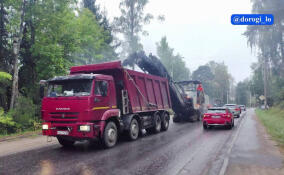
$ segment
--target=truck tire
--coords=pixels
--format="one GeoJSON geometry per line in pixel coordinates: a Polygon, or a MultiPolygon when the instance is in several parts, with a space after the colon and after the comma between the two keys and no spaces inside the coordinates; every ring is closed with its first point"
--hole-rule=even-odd
{"type": "Polygon", "coordinates": [[[154,126],[150,128],[148,128],[145,130],[149,133],[159,133],[161,130],[161,119],[160,115],[156,113],[155,115],[154,113],[154,126]]]}
{"type": "Polygon", "coordinates": [[[137,120],[138,119],[133,118],[130,123],[128,134],[129,139],[132,140],[136,140],[138,138],[140,129],[139,124],[137,120]]]}
{"type": "Polygon", "coordinates": [[[74,145],[75,141],[68,140],[61,137],[57,137],[58,142],[64,147],[72,147],[74,145]]]}
{"type": "Polygon", "coordinates": [[[169,118],[170,120],[169,114],[165,112],[163,115],[161,126],[161,130],[164,131],[168,130],[169,124],[169,118]]]}
{"type": "Polygon", "coordinates": [[[200,121],[201,119],[201,114],[198,110],[197,115],[197,121],[200,121]]]}
{"type": "Polygon", "coordinates": [[[106,125],[104,131],[102,139],[102,142],[105,148],[110,148],[116,145],[118,136],[117,128],[116,124],[112,121],[109,121],[106,125]]]}
{"type": "Polygon", "coordinates": [[[173,122],[177,123],[181,121],[179,117],[176,115],[174,115],[173,120],[173,122]]]}

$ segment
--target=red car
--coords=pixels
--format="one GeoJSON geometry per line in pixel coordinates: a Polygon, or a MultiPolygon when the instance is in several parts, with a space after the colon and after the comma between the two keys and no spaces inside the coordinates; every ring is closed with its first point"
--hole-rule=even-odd
{"type": "Polygon", "coordinates": [[[229,129],[232,129],[234,126],[234,117],[230,110],[227,108],[219,107],[215,107],[213,108],[209,108],[207,112],[207,113],[204,114],[203,119],[203,127],[204,129],[208,129],[212,127],[213,126],[224,126],[229,129]]]}

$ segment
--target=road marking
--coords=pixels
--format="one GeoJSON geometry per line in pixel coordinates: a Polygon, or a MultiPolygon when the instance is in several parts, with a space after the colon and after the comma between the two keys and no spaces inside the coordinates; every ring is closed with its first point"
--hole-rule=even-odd
{"type": "MultiPolygon", "coordinates": [[[[219,175],[225,175],[225,173],[227,169],[229,161],[229,157],[233,147],[239,135],[241,128],[244,124],[243,124],[245,120],[247,117],[247,115],[244,116],[243,116],[241,121],[239,122],[240,124],[237,131],[232,140],[229,146],[229,148],[226,154],[227,154],[222,165],[222,167],[219,173],[219,175]]],[[[247,114],[247,112],[245,113],[247,114]]]]}

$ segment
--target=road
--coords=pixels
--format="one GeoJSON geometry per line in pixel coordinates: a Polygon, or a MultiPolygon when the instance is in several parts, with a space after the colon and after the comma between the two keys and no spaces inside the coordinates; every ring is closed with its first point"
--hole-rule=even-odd
{"type": "Polygon", "coordinates": [[[75,147],[67,149],[61,147],[55,139],[47,143],[45,137],[41,136],[0,143],[0,174],[9,175],[22,174],[38,174],[42,175],[57,174],[79,174],[86,175],[93,174],[102,175],[106,174],[123,175],[133,174],[138,175],[147,174],[152,175],[181,175],[185,174],[200,175],[207,174],[211,175],[236,174],[284,174],[282,162],[284,160],[282,155],[279,150],[271,140],[257,120],[252,109],[243,114],[240,119],[235,119],[235,127],[231,130],[226,130],[222,128],[218,128],[207,131],[203,130],[201,122],[195,123],[171,123],[169,130],[155,135],[145,135],[138,140],[133,142],[127,141],[122,137],[117,146],[111,149],[103,149],[98,144],[80,143],[76,143],[75,147]]]}

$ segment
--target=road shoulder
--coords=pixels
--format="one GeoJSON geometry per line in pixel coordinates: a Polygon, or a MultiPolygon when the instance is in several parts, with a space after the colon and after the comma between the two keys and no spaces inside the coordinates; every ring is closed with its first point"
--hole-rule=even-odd
{"type": "Polygon", "coordinates": [[[248,115],[243,127],[233,148],[232,153],[230,156],[229,163],[226,173],[228,175],[240,175],[238,174],[247,175],[257,174],[264,175],[268,174],[271,175],[275,175],[284,174],[283,162],[284,158],[283,154],[275,141],[273,141],[271,137],[267,132],[256,116],[254,112],[252,112],[251,115],[248,115]]]}

